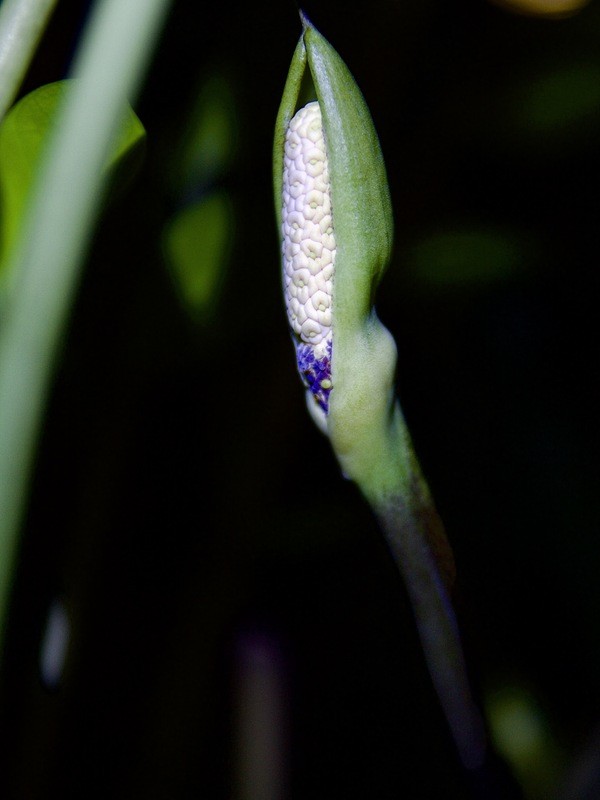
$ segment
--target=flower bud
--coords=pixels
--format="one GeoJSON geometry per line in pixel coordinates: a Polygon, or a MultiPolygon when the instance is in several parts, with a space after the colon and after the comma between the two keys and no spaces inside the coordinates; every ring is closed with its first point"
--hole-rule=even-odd
{"type": "Polygon", "coordinates": [[[273,164],[276,212],[282,247],[284,296],[301,375],[306,385],[309,409],[322,430],[327,433],[344,475],[355,481],[377,515],[393,555],[406,581],[430,672],[465,767],[480,767],[485,753],[485,738],[479,713],[471,696],[456,623],[445,587],[453,581],[453,558],[414,453],[399,404],[394,398],[396,343],[374,313],[373,300],[376,288],[390,257],[392,242],[391,205],[381,151],[367,106],[347,67],[325,40],[304,17],[304,31],[293,57],[276,124],[273,164]],[[317,102],[296,111],[305,68],[309,67],[317,102]]]}
{"type": "Polygon", "coordinates": [[[388,430],[392,416],[396,349],[391,336],[377,318],[373,306],[374,291],[390,259],[393,234],[391,204],[383,160],[374,126],[363,96],[342,59],[304,16],[304,30],[294,54],[277,119],[273,161],[276,213],[282,246],[284,297],[301,376],[307,388],[308,407],[318,424],[328,435],[345,474],[359,482],[381,462],[381,450],[389,447],[388,430]],[[308,67],[317,99],[298,111],[301,82],[308,67]]]}

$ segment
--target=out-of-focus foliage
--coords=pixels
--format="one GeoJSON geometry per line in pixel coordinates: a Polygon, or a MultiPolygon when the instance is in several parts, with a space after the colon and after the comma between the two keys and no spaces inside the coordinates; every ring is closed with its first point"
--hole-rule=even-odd
{"type": "Polygon", "coordinates": [[[194,318],[208,321],[217,312],[219,291],[228,268],[235,233],[233,208],[226,192],[218,191],[186,207],[171,220],[164,232],[164,250],[168,265],[184,306],[194,318]]]}
{"type": "Polygon", "coordinates": [[[555,739],[551,727],[550,721],[532,694],[521,683],[488,692],[486,699],[486,708],[492,739],[497,749],[517,773],[528,797],[532,800],[544,800],[555,795],[565,763],[565,753],[555,739]]]}
{"type": "Polygon", "coordinates": [[[509,230],[502,231],[486,228],[457,226],[443,231],[434,232],[417,241],[407,255],[406,266],[418,282],[443,286],[461,286],[466,289],[471,285],[483,285],[508,280],[515,275],[530,269],[530,244],[524,242],[517,232],[509,230]]]}
{"type": "Polygon", "coordinates": [[[208,186],[223,177],[231,167],[237,148],[238,132],[238,122],[234,97],[230,83],[223,75],[216,72],[207,77],[202,83],[186,119],[179,146],[173,153],[170,160],[170,183],[174,191],[179,192],[197,193],[200,188],[208,186]]]}
{"type": "Polygon", "coordinates": [[[188,314],[197,322],[206,323],[213,319],[219,307],[219,299],[230,264],[236,230],[234,206],[226,183],[234,163],[238,134],[235,101],[229,80],[216,71],[203,81],[194,96],[178,144],[169,157],[168,183],[174,199],[179,207],[165,227],[163,235],[163,253],[178,295],[188,314]]]}
{"type": "MultiPolygon", "coordinates": [[[[171,0],[151,0],[147,2],[109,0],[91,14],[70,74],[78,78],[68,85],[64,100],[55,104],[56,115],[43,158],[39,159],[39,178],[31,182],[31,198],[21,204],[32,209],[19,220],[18,244],[7,243],[9,278],[14,281],[14,290],[2,298],[10,307],[0,331],[0,570],[0,646],[4,666],[5,636],[22,529],[35,457],[53,374],[84,257],[105,193],[112,150],[129,151],[130,140],[139,138],[141,124],[132,136],[127,132],[124,148],[119,141],[130,98],[134,98],[171,0]]],[[[25,28],[39,24],[37,3],[12,3],[25,28]]],[[[22,61],[18,47],[2,66],[5,74],[22,61]]],[[[8,125],[8,141],[19,141],[18,134],[8,125]]],[[[39,137],[33,136],[33,152],[40,155],[39,137]]],[[[30,120],[26,111],[23,115],[26,129],[30,120]]]]}
{"type": "MultiPolygon", "coordinates": [[[[61,103],[69,89],[70,80],[64,80],[42,86],[22,98],[8,113],[0,125],[0,276],[17,239],[29,195],[42,157],[53,131],[54,122],[61,103]]],[[[141,142],[145,135],[144,127],[133,110],[129,108],[123,121],[121,130],[106,162],[106,169],[114,170],[120,162],[141,142]]]]}
{"type": "Polygon", "coordinates": [[[576,13],[586,6],[591,0],[491,0],[496,4],[510,11],[520,14],[543,17],[565,17],[576,13]]]}
{"type": "Polygon", "coordinates": [[[535,74],[515,89],[512,99],[512,121],[521,135],[531,139],[546,141],[549,137],[557,144],[581,135],[584,129],[589,126],[600,129],[600,60],[586,63],[569,63],[554,67],[548,71],[535,74]]]}

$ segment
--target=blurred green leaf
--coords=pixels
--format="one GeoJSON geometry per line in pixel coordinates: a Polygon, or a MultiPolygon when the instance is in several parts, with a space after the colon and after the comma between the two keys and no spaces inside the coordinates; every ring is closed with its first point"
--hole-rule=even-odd
{"type": "Polygon", "coordinates": [[[545,74],[536,76],[524,86],[520,87],[513,99],[513,116],[519,128],[523,128],[536,135],[562,135],[586,122],[595,114],[600,121],[600,66],[592,63],[564,65],[545,74]]]}
{"type": "Polygon", "coordinates": [[[230,83],[221,75],[213,74],[201,86],[189,115],[181,146],[174,151],[171,175],[175,193],[188,192],[198,187],[206,187],[228,169],[235,153],[237,124],[236,105],[230,83]]]}
{"type": "Polygon", "coordinates": [[[532,693],[522,686],[512,685],[489,691],[485,700],[487,715],[492,739],[497,750],[505,759],[519,779],[529,800],[542,800],[554,794],[565,765],[565,757],[553,735],[552,727],[543,710],[532,693]]]}
{"type": "Polygon", "coordinates": [[[427,284],[454,285],[484,284],[505,280],[522,270],[530,258],[529,247],[525,246],[520,237],[492,229],[478,228],[452,230],[437,231],[424,238],[415,245],[407,257],[408,267],[419,281],[427,284]]]}
{"type": "MultiPolygon", "coordinates": [[[[59,107],[68,90],[70,82],[66,80],[45,85],[35,90],[20,100],[9,112],[0,126],[0,275],[11,249],[17,240],[28,198],[41,160],[52,131],[59,107]]],[[[125,117],[117,140],[106,163],[106,170],[114,170],[145,136],[144,126],[130,108],[125,117]]]]}
{"type": "Polygon", "coordinates": [[[495,4],[509,11],[527,16],[557,18],[562,18],[575,14],[588,4],[591,0],[490,0],[495,4]]]}
{"type": "Polygon", "coordinates": [[[225,192],[216,192],[202,200],[187,207],[172,219],[166,227],[163,240],[165,256],[174,281],[183,304],[193,318],[206,320],[211,317],[218,302],[221,286],[229,264],[234,234],[234,223],[231,203],[225,192]]]}

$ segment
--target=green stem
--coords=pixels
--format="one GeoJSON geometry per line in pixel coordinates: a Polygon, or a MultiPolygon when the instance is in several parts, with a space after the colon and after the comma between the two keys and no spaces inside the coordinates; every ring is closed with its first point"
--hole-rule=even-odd
{"type": "Polygon", "coordinates": [[[63,107],[37,185],[19,243],[8,268],[15,277],[0,334],[0,643],[3,637],[19,528],[22,520],[34,450],[55,361],[78,280],[80,268],[101,203],[105,179],[104,164],[128,102],[136,93],[169,5],[169,0],[98,0],[76,58],[73,74],[77,77],[63,107]]]}
{"type": "Polygon", "coordinates": [[[0,119],[1,121],[15,97],[47,23],[58,0],[4,0],[0,6],[0,119]]]}
{"type": "Polygon", "coordinates": [[[455,615],[448,592],[454,580],[454,560],[443,527],[421,473],[399,405],[395,403],[386,435],[387,447],[381,451],[379,465],[383,475],[396,474],[397,478],[388,482],[386,490],[380,489],[386,483],[374,470],[374,480],[359,481],[359,485],[375,513],[408,592],[429,671],[463,764],[469,770],[482,766],[486,750],[486,739],[482,717],[473,699],[455,615]]]}

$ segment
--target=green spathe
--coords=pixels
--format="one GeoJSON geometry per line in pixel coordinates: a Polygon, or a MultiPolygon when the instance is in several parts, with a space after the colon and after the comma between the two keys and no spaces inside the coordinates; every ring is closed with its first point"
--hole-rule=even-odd
{"type": "Polygon", "coordinates": [[[276,125],[274,157],[274,178],[277,221],[281,227],[282,160],[285,132],[296,110],[305,69],[309,69],[322,114],[330,177],[334,232],[337,250],[334,275],[333,322],[332,390],[327,419],[327,433],[344,473],[357,482],[365,494],[375,491],[380,495],[398,486],[398,481],[409,478],[407,440],[399,409],[394,406],[394,378],[396,362],[396,348],[392,337],[376,316],[373,305],[375,291],[391,256],[393,229],[391,205],[383,158],[371,116],[360,90],[342,59],[304,16],[304,30],[293,56],[276,125]],[[392,437],[390,426],[396,430],[392,437]]]}

